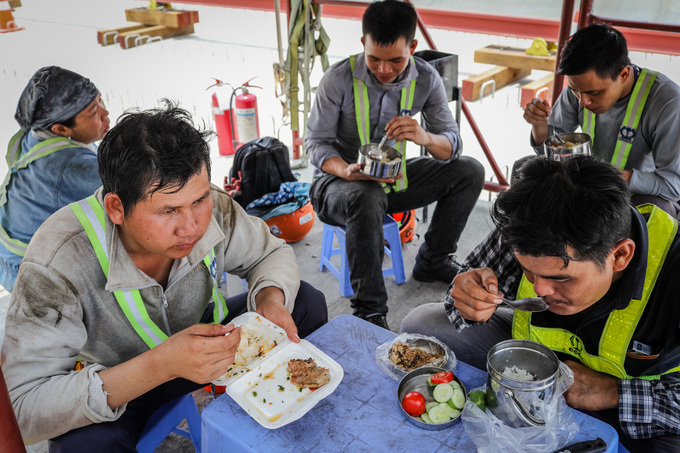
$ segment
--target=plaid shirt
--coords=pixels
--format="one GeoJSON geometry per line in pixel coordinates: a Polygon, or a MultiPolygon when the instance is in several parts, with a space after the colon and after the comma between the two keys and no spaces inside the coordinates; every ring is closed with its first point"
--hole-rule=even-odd
{"type": "MultiPolygon", "coordinates": [[[[662,376],[660,380],[649,381],[644,379],[618,380],[619,400],[619,419],[622,430],[630,437],[635,439],[646,438],[667,434],[680,434],[680,372],[662,376]]],[[[494,271],[498,278],[498,289],[507,298],[514,301],[522,275],[522,270],[514,256],[513,250],[502,243],[500,232],[495,228],[468,256],[461,267],[460,273],[473,269],[488,267],[494,271]]],[[[459,332],[476,323],[465,320],[454,306],[454,300],[450,295],[453,288],[452,282],[445,297],[445,311],[452,324],[459,332]]]]}

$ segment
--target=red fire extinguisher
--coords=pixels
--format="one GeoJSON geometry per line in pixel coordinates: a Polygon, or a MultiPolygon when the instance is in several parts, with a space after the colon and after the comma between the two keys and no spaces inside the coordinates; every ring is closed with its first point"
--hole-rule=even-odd
{"type": "MultiPolygon", "coordinates": [[[[213,113],[218,140],[219,154],[224,155],[233,155],[240,146],[253,140],[259,138],[259,125],[257,103],[257,99],[255,95],[249,92],[248,88],[262,88],[248,84],[255,78],[252,78],[239,87],[233,88],[227,108],[219,100],[217,90],[213,91],[212,98],[213,113]],[[240,90],[240,94],[235,94],[240,90]]],[[[215,86],[220,87],[229,84],[215,78],[216,83],[207,88],[215,86]]]]}

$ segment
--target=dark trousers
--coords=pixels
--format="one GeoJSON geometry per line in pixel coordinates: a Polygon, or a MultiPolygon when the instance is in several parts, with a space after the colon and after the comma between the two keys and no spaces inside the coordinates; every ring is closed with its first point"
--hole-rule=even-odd
{"type": "MultiPolygon", "coordinates": [[[[49,449],[50,453],[96,452],[101,453],[136,452],[136,446],[151,415],[161,406],[173,400],[203,387],[206,383],[201,384],[179,378],[165,383],[129,402],[124,413],[115,421],[89,425],[69,432],[49,441],[49,449]]],[[[327,322],[328,318],[327,308],[324,295],[306,282],[301,282],[292,317],[299,331],[299,335],[302,339],[327,322]]],[[[247,292],[226,300],[229,312],[224,325],[237,316],[246,312],[247,292]]]]}
{"type": "Polygon", "coordinates": [[[320,177],[313,182],[310,192],[311,201],[319,218],[329,225],[346,227],[346,250],[354,295],[351,300],[355,315],[363,317],[376,313],[387,314],[387,295],[382,274],[382,262],[384,253],[383,222],[385,214],[408,211],[437,202],[432,219],[416,258],[417,262],[426,267],[438,267],[456,250],[457,243],[484,185],[484,170],[482,165],[473,158],[463,157],[445,164],[427,156],[407,160],[408,189],[386,194],[383,187],[375,181],[350,181],[331,175],[320,177]]]}
{"type": "MultiPolygon", "coordinates": [[[[512,338],[511,334],[513,310],[509,308],[498,308],[495,313],[486,323],[471,326],[459,333],[453,326],[446,315],[443,303],[423,304],[410,312],[404,319],[401,325],[401,332],[416,333],[435,337],[442,341],[450,347],[458,360],[486,372],[486,362],[489,349],[498,343],[512,338]]],[[[620,426],[618,418],[618,409],[592,412],[586,412],[591,416],[599,419],[616,429],[621,443],[632,453],[675,453],[680,452],[680,436],[672,434],[645,439],[633,439],[624,434],[620,426]]]]}

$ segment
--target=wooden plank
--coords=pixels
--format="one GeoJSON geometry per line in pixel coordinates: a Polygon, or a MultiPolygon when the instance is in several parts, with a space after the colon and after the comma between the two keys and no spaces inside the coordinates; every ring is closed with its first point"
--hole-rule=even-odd
{"type": "Polygon", "coordinates": [[[194,32],[194,27],[192,23],[186,26],[177,28],[168,27],[161,25],[151,26],[133,31],[119,34],[118,39],[120,46],[124,49],[135,47],[135,39],[138,37],[148,37],[139,43],[144,44],[150,38],[158,36],[164,39],[184,35],[189,34],[194,32]]]}
{"type": "Polygon", "coordinates": [[[132,25],[114,29],[98,30],[97,33],[97,37],[98,43],[104,46],[116,43],[115,37],[115,33],[126,33],[145,28],[148,26],[141,24],[132,25]],[[106,37],[106,42],[104,42],[104,37],[106,37]]]}
{"type": "Polygon", "coordinates": [[[474,56],[474,61],[478,63],[486,63],[514,68],[544,70],[553,72],[555,68],[556,53],[554,52],[547,56],[527,55],[524,48],[519,48],[495,45],[491,45],[475,51],[474,56]]]}
{"type": "Polygon", "coordinates": [[[163,11],[159,10],[155,11],[151,11],[145,8],[125,9],[126,20],[130,22],[136,22],[148,25],[162,25],[173,28],[179,28],[199,22],[198,17],[198,11],[167,10],[163,11]]]}
{"type": "Polygon", "coordinates": [[[17,8],[22,6],[21,0],[9,0],[10,7],[13,9],[17,8]]]}
{"type": "MultiPolygon", "coordinates": [[[[463,80],[462,89],[463,98],[467,101],[474,101],[482,97],[480,92],[482,85],[490,80],[495,80],[496,84],[496,90],[531,74],[531,69],[520,69],[501,66],[497,66],[493,68],[476,75],[471,76],[463,80]]],[[[490,89],[487,93],[491,93],[490,89]]]]}
{"type": "Polygon", "coordinates": [[[521,98],[520,104],[523,109],[533,98],[540,96],[541,100],[551,99],[552,86],[555,74],[551,73],[548,75],[524,85],[521,90],[521,98]],[[547,91],[543,89],[547,87],[547,91]],[[540,90],[541,94],[537,94],[540,90]]]}

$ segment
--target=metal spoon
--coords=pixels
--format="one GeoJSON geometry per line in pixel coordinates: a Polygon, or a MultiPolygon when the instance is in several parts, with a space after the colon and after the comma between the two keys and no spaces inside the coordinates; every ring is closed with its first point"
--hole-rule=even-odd
{"type": "Polygon", "coordinates": [[[560,136],[555,133],[554,126],[550,126],[551,129],[552,127],[553,134],[552,132],[552,137],[553,137],[563,145],[566,145],[566,143],[560,136]]]}
{"type": "Polygon", "coordinates": [[[382,155],[382,148],[386,141],[388,137],[387,134],[386,136],[385,134],[378,145],[377,150],[373,149],[372,149],[370,153],[373,157],[377,159],[381,159],[382,155]]]}
{"type": "Polygon", "coordinates": [[[503,297],[502,299],[504,303],[514,308],[522,311],[533,312],[541,312],[547,310],[550,306],[539,297],[532,297],[515,300],[509,300],[503,297]]]}
{"type": "Polygon", "coordinates": [[[387,140],[388,136],[385,134],[381,140],[378,146],[378,149],[381,150],[387,140]]]}

